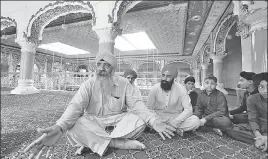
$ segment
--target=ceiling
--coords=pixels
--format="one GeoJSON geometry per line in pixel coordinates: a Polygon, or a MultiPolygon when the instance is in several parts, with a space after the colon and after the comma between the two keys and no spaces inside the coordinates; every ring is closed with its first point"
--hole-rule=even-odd
{"type": "MultiPolygon", "coordinates": [[[[220,2],[216,1],[145,1],[138,4],[127,12],[122,19],[121,27],[123,30],[123,34],[145,31],[158,50],[154,54],[179,54],[183,56],[190,56],[202,45],[206,42],[209,33],[208,30],[212,31],[223,15],[230,3],[224,1],[220,2]]],[[[95,32],[90,28],[92,28],[90,20],[92,19],[91,15],[86,13],[73,13],[58,18],[47,25],[43,35],[42,44],[46,43],[59,42],[63,43],[91,52],[91,56],[95,56],[99,49],[98,46],[98,38],[95,32]],[[61,28],[61,24],[66,24],[67,28],[66,30],[61,28]]],[[[119,56],[134,56],[148,53],[148,50],[126,51],[122,52],[116,49],[115,50],[115,55],[119,56]]],[[[1,43],[4,44],[19,47],[18,45],[13,42],[15,37],[7,39],[1,39],[1,43]]],[[[15,34],[17,28],[11,27],[1,31],[1,34],[12,35],[10,34],[15,34]]],[[[37,48],[38,51],[50,53],[52,52],[37,48]]]]}

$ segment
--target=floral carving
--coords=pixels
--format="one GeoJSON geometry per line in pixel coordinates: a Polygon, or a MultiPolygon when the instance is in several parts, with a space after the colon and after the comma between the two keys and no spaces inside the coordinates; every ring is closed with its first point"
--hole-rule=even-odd
{"type": "Polygon", "coordinates": [[[113,22],[115,26],[120,26],[122,16],[130,9],[134,7],[137,4],[143,1],[122,1],[116,0],[115,5],[112,11],[112,15],[111,19],[113,22]]]}
{"type": "Polygon", "coordinates": [[[207,40],[210,34],[213,30],[215,27],[220,17],[221,16],[223,15],[230,2],[228,1],[214,1],[210,10],[211,10],[203,27],[203,29],[199,37],[199,39],[196,45],[192,55],[195,56],[203,46],[204,44],[207,40]]]}
{"type": "Polygon", "coordinates": [[[237,36],[241,36],[243,39],[248,37],[249,35],[249,26],[246,24],[240,21],[237,26],[237,31],[235,35],[237,36]]]}
{"type": "MultiPolygon", "coordinates": [[[[15,20],[8,17],[2,17],[1,15],[1,31],[2,31],[7,28],[12,27],[12,26],[17,27],[17,24],[15,20]]],[[[2,34],[1,35],[2,37],[2,34]]]]}
{"type": "Polygon", "coordinates": [[[236,20],[235,16],[233,15],[229,15],[226,17],[225,18],[220,25],[219,29],[216,34],[215,44],[214,42],[216,54],[224,54],[225,50],[225,45],[226,37],[229,31],[234,24],[235,24],[236,20]]]}
{"type": "Polygon", "coordinates": [[[58,1],[53,4],[51,3],[38,11],[36,14],[32,16],[27,27],[27,33],[24,33],[27,35],[28,41],[38,44],[41,39],[42,41],[42,34],[45,27],[47,25],[53,20],[54,20],[61,16],[66,15],[70,13],[80,13],[78,12],[86,13],[90,13],[92,14],[93,24],[95,24],[95,14],[92,6],[89,2],[85,3],[81,1],[68,1],[66,2],[62,1],[58,1]]]}

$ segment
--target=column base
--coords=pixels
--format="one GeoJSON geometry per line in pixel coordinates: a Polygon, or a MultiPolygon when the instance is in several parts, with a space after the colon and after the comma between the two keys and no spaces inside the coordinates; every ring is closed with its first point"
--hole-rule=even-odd
{"type": "Polygon", "coordinates": [[[224,87],[223,83],[218,83],[216,87],[217,90],[221,91],[224,95],[228,95],[228,93],[224,88],[224,87]]]}
{"type": "Polygon", "coordinates": [[[32,94],[39,93],[39,90],[33,86],[34,81],[32,80],[18,80],[18,85],[15,89],[10,92],[10,94],[32,94]]]}

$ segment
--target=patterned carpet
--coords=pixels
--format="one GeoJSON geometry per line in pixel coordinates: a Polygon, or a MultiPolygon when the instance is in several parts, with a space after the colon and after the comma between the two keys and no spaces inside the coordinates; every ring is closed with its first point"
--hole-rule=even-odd
{"type": "MultiPolygon", "coordinates": [[[[36,132],[37,127],[47,127],[53,125],[60,116],[73,96],[74,94],[53,92],[43,92],[43,93],[31,95],[15,95],[1,94],[1,157],[6,159],[11,158],[22,159],[27,158],[28,154],[23,153],[24,147],[41,135],[36,132]]],[[[220,137],[212,132],[197,131],[196,134],[186,133],[183,138],[176,136],[172,140],[168,139],[164,141],[160,139],[158,134],[146,132],[138,139],[147,145],[147,149],[143,151],[108,149],[103,158],[137,159],[154,158],[165,158],[176,159],[183,158],[202,159],[224,158],[228,159],[235,158],[263,159],[268,157],[267,153],[263,153],[250,145],[235,141],[227,137],[220,137]]],[[[64,136],[56,147],[54,153],[50,158],[55,159],[83,159],[81,158],[90,159],[100,158],[95,154],[88,154],[84,157],[80,156],[73,156],[76,149],[69,144],[65,136],[64,136]]]]}

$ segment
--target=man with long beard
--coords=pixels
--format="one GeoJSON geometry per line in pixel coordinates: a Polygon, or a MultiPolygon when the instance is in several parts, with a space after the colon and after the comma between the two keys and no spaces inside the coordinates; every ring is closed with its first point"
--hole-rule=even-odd
{"type": "Polygon", "coordinates": [[[151,110],[155,111],[162,121],[171,126],[175,128],[177,133],[181,136],[183,136],[183,132],[197,129],[199,127],[200,123],[199,119],[195,116],[191,115],[193,114],[191,102],[190,98],[184,86],[176,82],[174,82],[174,78],[177,77],[178,72],[176,68],[169,66],[165,66],[162,71],[161,83],[154,85],[150,91],[148,98],[147,107],[151,110]]]}
{"type": "Polygon", "coordinates": [[[26,152],[33,148],[37,148],[31,154],[29,158],[33,158],[35,155],[37,159],[48,149],[47,155],[49,154],[51,149],[57,144],[63,133],[67,132],[67,137],[72,145],[76,146],[80,146],[79,150],[81,151],[86,147],[90,148],[90,149],[102,157],[108,147],[112,147],[122,149],[145,149],[145,145],[135,139],[140,136],[147,123],[153,127],[161,136],[165,135],[168,137],[175,135],[173,133],[175,129],[159,120],[155,113],[148,110],[142,101],[138,98],[132,98],[136,95],[132,86],[125,78],[114,75],[117,64],[117,60],[114,55],[107,51],[98,53],[96,60],[97,68],[96,73],[96,77],[91,78],[82,84],[65,111],[55,125],[44,129],[38,129],[37,131],[44,134],[29,145],[25,150],[26,152]]]}

